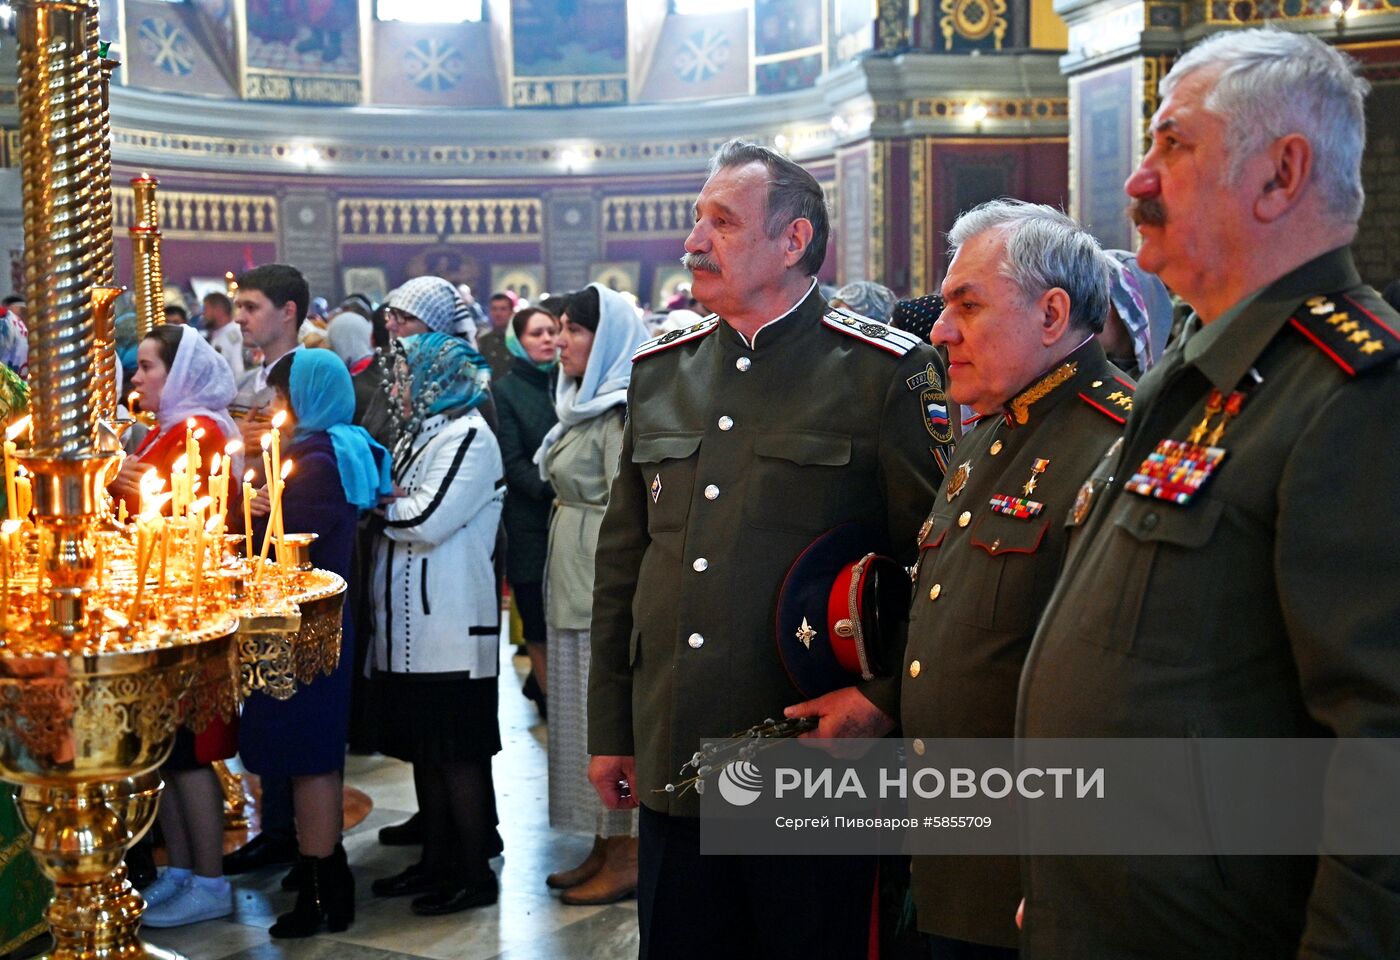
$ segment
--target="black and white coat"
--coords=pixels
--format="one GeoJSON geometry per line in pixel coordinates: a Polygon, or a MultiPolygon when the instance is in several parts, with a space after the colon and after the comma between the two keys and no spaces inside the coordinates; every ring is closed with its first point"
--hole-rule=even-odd
{"type": "Polygon", "coordinates": [[[480,414],[474,410],[453,420],[440,415],[427,419],[401,460],[394,465],[394,482],[408,493],[387,506],[385,532],[377,543],[372,584],[376,626],[373,662],[374,669],[404,674],[456,674],[476,678],[497,676],[499,663],[500,606],[492,561],[505,492],[504,472],[498,442],[480,414]]]}

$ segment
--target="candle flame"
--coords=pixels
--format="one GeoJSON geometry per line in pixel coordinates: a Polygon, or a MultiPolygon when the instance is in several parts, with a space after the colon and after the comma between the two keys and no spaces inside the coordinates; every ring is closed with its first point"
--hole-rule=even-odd
{"type": "Polygon", "coordinates": [[[271,434],[265,433],[261,438],[260,443],[262,450],[265,451],[269,450],[271,446],[271,434]]]}
{"type": "Polygon", "coordinates": [[[250,468],[245,472],[243,480],[246,483],[251,483],[256,475],[254,470],[250,468]]]}
{"type": "Polygon", "coordinates": [[[140,479],[139,484],[140,489],[143,495],[149,494],[154,495],[164,486],[165,480],[161,478],[156,468],[152,467],[147,470],[140,479]]]}
{"type": "Polygon", "coordinates": [[[32,421],[32,415],[26,415],[9,426],[6,430],[5,435],[5,439],[11,441],[15,440],[19,435],[29,428],[32,421]]]}
{"type": "Polygon", "coordinates": [[[193,429],[197,422],[196,418],[192,416],[188,418],[185,422],[186,427],[189,429],[193,429]]]}
{"type": "Polygon", "coordinates": [[[194,431],[193,436],[194,440],[201,440],[205,435],[206,432],[204,427],[200,427],[194,431]]]}
{"type": "Polygon", "coordinates": [[[197,499],[190,504],[190,509],[192,513],[197,513],[206,508],[212,503],[212,498],[208,496],[204,496],[197,499]]]}
{"type": "Polygon", "coordinates": [[[287,419],[287,412],[284,410],[279,410],[272,418],[271,423],[272,429],[276,430],[280,429],[287,419]]]}
{"type": "Polygon", "coordinates": [[[210,473],[211,477],[217,476],[221,473],[223,462],[221,453],[216,452],[211,459],[211,464],[210,473]]]}
{"type": "Polygon", "coordinates": [[[0,522],[0,533],[8,537],[19,531],[22,526],[22,522],[18,519],[10,519],[0,522]]]}
{"type": "Polygon", "coordinates": [[[242,440],[236,439],[229,441],[224,448],[224,452],[227,457],[231,458],[243,450],[244,444],[242,440]]]}
{"type": "Polygon", "coordinates": [[[223,525],[225,518],[223,512],[210,517],[204,528],[207,533],[213,534],[223,525]]]}
{"type": "Polygon", "coordinates": [[[293,467],[293,461],[289,459],[283,462],[280,477],[284,480],[291,474],[293,467]]]}
{"type": "Polygon", "coordinates": [[[182,453],[174,462],[172,468],[172,472],[179,473],[187,471],[189,463],[188,455],[182,453]]]}

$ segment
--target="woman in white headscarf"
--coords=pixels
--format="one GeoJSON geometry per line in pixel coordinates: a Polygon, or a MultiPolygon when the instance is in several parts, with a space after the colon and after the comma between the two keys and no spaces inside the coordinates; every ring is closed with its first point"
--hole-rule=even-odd
{"type": "MultiPolygon", "coordinates": [[[[222,870],[223,813],[221,788],[210,763],[232,757],[236,750],[236,728],[217,720],[196,736],[183,726],[177,733],[174,749],[160,771],[166,786],[158,812],[170,865],[143,893],[148,907],[142,923],[149,927],[173,927],[229,915],[232,910],[232,892],[222,870]]],[[[115,498],[124,498],[132,515],[140,511],[139,478],[154,468],[168,486],[174,464],[184,454],[187,429],[198,436],[202,452],[200,471],[207,478],[214,454],[241,435],[226,409],[237,393],[231,369],[221,355],[193,328],[179,323],[159,326],[141,340],[137,353],[137,368],[131,379],[142,410],[156,415],[157,428],[150,431],[134,455],[127,458],[109,490],[115,498]]]]}
{"type": "Polygon", "coordinates": [[[549,887],[564,890],[563,902],[580,905],[612,902],[634,893],[637,879],[636,815],[631,811],[606,811],[588,779],[586,716],[594,558],[600,527],[621,450],[626,398],[633,354],[649,334],[627,299],[599,284],[593,284],[569,299],[562,316],[560,375],[556,392],[557,424],[546,436],[535,459],[556,493],[545,573],[548,674],[550,681],[549,770],[549,820],[553,827],[594,834],[594,846],[582,865],[547,877],[549,887]]]}

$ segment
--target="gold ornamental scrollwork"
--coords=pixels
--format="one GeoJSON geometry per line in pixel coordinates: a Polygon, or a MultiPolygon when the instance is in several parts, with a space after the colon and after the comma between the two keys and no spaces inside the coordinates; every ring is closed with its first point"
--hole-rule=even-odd
{"type": "Polygon", "coordinates": [[[1008,28],[1008,22],[1005,16],[1007,9],[1006,0],[941,0],[940,9],[944,15],[940,20],[940,27],[945,40],[945,49],[952,50],[955,37],[970,41],[980,41],[989,36],[993,36],[995,49],[1000,50],[1008,28]]]}

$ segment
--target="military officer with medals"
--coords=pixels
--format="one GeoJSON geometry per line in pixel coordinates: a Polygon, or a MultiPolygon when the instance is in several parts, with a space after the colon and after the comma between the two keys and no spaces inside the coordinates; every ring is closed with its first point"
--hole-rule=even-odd
{"type": "MultiPolygon", "coordinates": [[[[595,578],[589,708],[590,778],[610,807],[641,805],[638,895],[642,957],[865,957],[875,858],[699,857],[698,796],[665,789],[707,738],[723,737],[774,717],[800,698],[783,667],[774,630],[778,594],[786,573],[807,546],[840,523],[857,522],[894,547],[901,565],[915,561],[911,534],[926,515],[951,444],[941,362],[930,346],[899,330],[826,306],[814,280],[825,254],[828,226],[821,188],[804,169],[764,147],[733,140],[720,150],[695,205],[695,225],[685,244],[695,297],[717,315],[643,345],[635,355],[619,474],[601,528],[595,578]]],[[[889,676],[842,687],[810,704],[820,737],[880,736],[893,728],[899,681],[889,676]]]]}
{"type": "MultiPolygon", "coordinates": [[[[1163,81],[1150,149],[1125,186],[1142,242],[1137,259],[1195,309],[1182,338],[1142,380],[1120,446],[1096,476],[1069,522],[1082,524],[1028,655],[1019,692],[1017,734],[1027,738],[1400,737],[1400,590],[1396,590],[1395,484],[1400,472],[1400,317],[1360,280],[1349,251],[1363,206],[1361,180],[1366,84],[1353,60],[1308,34],[1247,30],[1215,35],[1184,55],[1163,81]]],[[[1400,954],[1400,858],[1324,848],[1318,856],[1022,857],[1025,906],[1022,951],[1031,960],[1072,957],[1393,958],[1400,954]]],[[[1331,814],[1354,793],[1331,772],[1316,787],[1331,814]]],[[[1021,816],[1032,843],[1044,824],[1032,803],[1021,816]]]]}
{"type": "MultiPolygon", "coordinates": [[[[1063,213],[1046,206],[1004,200],[987,203],[962,215],[949,233],[952,262],[942,286],[946,305],[930,336],[948,351],[950,399],[983,415],[957,448],[951,468],[919,533],[919,554],[900,697],[903,732],[918,755],[926,738],[1012,738],[1017,686],[1027,648],[1063,561],[1065,518],[1081,484],[1121,430],[1132,404],[1133,382],[1108,361],[1096,337],[1109,311],[1108,261],[1091,235],[1063,213]]],[[[1013,856],[914,857],[913,888],[918,924],[937,960],[992,960],[1015,957],[1019,934],[1013,920],[1021,895],[1018,861],[1013,856]]]]}

